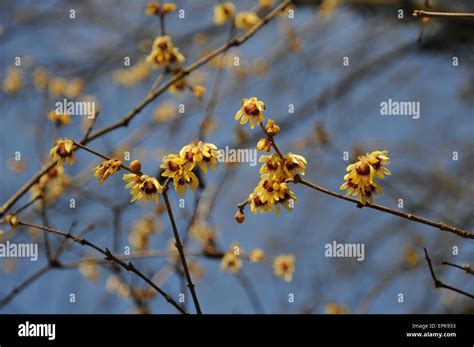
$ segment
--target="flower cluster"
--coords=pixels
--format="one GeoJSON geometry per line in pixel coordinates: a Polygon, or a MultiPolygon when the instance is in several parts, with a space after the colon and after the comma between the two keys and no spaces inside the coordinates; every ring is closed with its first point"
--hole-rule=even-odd
{"type": "Polygon", "coordinates": [[[147,62],[151,63],[152,67],[156,68],[159,67],[169,67],[167,66],[183,63],[185,59],[183,55],[180,53],[178,48],[174,46],[172,41],[170,37],[166,35],[167,36],[158,36],[154,41],[152,45],[152,49],[151,53],[147,57],[147,62]]]}
{"type": "MultiPolygon", "coordinates": [[[[293,206],[297,201],[294,193],[288,186],[287,181],[293,180],[296,174],[304,175],[305,173],[307,162],[303,156],[291,153],[283,155],[277,149],[277,153],[268,155],[262,155],[258,161],[263,162],[260,169],[261,179],[259,183],[252,193],[248,197],[247,202],[250,206],[251,211],[254,213],[267,211],[272,212],[274,206],[277,214],[280,214],[280,206],[284,206],[287,210],[292,210],[293,206]]],[[[257,149],[269,152],[274,144],[274,137],[280,132],[280,127],[274,120],[270,119],[263,125],[265,104],[256,97],[242,100],[242,106],[234,118],[244,124],[250,120],[250,125],[252,129],[255,123],[259,124],[265,132],[266,137],[259,140],[257,144],[257,149]]],[[[244,221],[242,212],[236,215],[236,219],[240,224],[244,221]]]]}
{"type": "MultiPolygon", "coordinates": [[[[259,248],[252,249],[248,254],[240,250],[237,253],[235,250],[236,246],[231,246],[229,250],[225,253],[222,256],[220,264],[220,271],[235,274],[239,272],[243,265],[243,260],[247,260],[252,263],[260,263],[265,261],[265,253],[259,248]]],[[[291,282],[295,269],[295,257],[290,254],[282,254],[274,257],[272,261],[273,265],[273,272],[275,276],[281,278],[287,282],[291,282]]]]}
{"type": "Polygon", "coordinates": [[[363,156],[359,156],[357,162],[347,166],[347,173],[344,177],[345,182],[340,187],[341,190],[347,190],[347,195],[359,196],[359,202],[365,205],[366,203],[373,204],[373,196],[383,192],[382,188],[375,182],[374,178],[382,178],[392,173],[384,166],[390,163],[388,155],[388,151],[374,151],[363,156]]]}
{"type": "Polygon", "coordinates": [[[197,164],[203,173],[208,174],[208,167],[216,171],[217,159],[221,156],[214,144],[197,141],[189,144],[183,147],[178,154],[169,154],[163,157],[163,162],[160,167],[164,170],[162,176],[172,180],[176,191],[181,195],[184,195],[188,186],[189,186],[194,193],[199,184],[199,179],[193,171],[197,164]]]}

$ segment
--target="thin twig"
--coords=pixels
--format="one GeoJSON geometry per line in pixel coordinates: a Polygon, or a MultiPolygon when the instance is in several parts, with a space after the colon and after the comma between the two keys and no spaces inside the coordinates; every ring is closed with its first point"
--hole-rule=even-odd
{"type": "Polygon", "coordinates": [[[474,295],[463,291],[457,288],[445,284],[438,279],[435,274],[433,269],[432,262],[428,254],[428,252],[426,248],[424,248],[425,256],[425,258],[428,264],[431,275],[432,278],[435,286],[435,288],[444,288],[458,293],[468,297],[472,299],[474,299],[474,295]]]}
{"type": "Polygon", "coordinates": [[[113,262],[120,266],[126,270],[134,273],[141,278],[151,286],[173,306],[181,313],[186,314],[186,313],[176,302],[173,298],[159,287],[151,280],[140,271],[130,262],[126,263],[113,254],[108,248],[103,249],[91,242],[83,238],[78,237],[70,233],[67,233],[50,227],[32,224],[21,221],[18,221],[18,224],[21,225],[31,227],[64,237],[84,246],[89,247],[101,253],[105,256],[105,260],[113,262]]]}
{"type": "Polygon", "coordinates": [[[35,281],[48,272],[51,268],[50,264],[48,264],[37,271],[31,275],[12,290],[1,299],[0,300],[0,308],[4,307],[6,305],[17,295],[22,291],[25,289],[35,281]]]}
{"type": "Polygon", "coordinates": [[[459,18],[474,18],[474,13],[470,13],[452,12],[437,12],[420,10],[416,10],[413,12],[413,16],[418,17],[447,17],[454,18],[452,17],[459,18]]]}
{"type": "Polygon", "coordinates": [[[474,275],[474,270],[469,264],[459,265],[452,263],[451,263],[447,261],[443,261],[442,264],[443,265],[454,267],[462,270],[467,273],[471,275],[474,275]]]}
{"type": "Polygon", "coordinates": [[[191,278],[190,274],[185,257],[183,248],[177,228],[171,207],[168,196],[168,187],[169,179],[164,185],[162,194],[164,199],[169,218],[171,223],[174,236],[175,240],[175,245],[178,251],[183,268],[189,290],[191,294],[193,301],[197,314],[202,314],[199,302],[195,290],[195,286],[191,278]]]}

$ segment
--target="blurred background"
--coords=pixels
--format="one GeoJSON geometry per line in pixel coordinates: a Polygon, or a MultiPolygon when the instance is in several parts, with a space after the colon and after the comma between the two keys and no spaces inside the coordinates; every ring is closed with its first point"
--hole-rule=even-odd
{"type": "MultiPolygon", "coordinates": [[[[199,100],[189,89],[163,93],[149,105],[128,125],[90,142],[92,148],[123,160],[124,152],[141,161],[144,173],[157,174],[163,154],[174,152],[195,139],[201,127],[207,141],[220,147],[253,148],[262,134],[239,124],[234,119],[242,98],[256,96],[267,104],[265,116],[279,122],[281,130],[277,138],[281,151],[302,154],[308,161],[306,179],[338,192],[347,166],[366,151],[389,150],[392,175],[381,181],[384,192],[375,202],[396,209],[403,198],[402,210],[471,230],[474,226],[472,169],[474,162],[474,20],[434,18],[427,25],[410,15],[414,9],[474,12],[474,1],[349,0],[339,1],[295,1],[293,18],[281,14],[243,45],[232,49],[186,77],[189,86],[204,85],[207,94],[199,100]],[[421,102],[421,118],[380,115],[380,103],[389,99],[421,102]],[[186,112],[177,112],[182,104],[186,112]]],[[[203,186],[196,193],[186,192],[183,209],[174,191],[170,196],[204,313],[473,313],[473,301],[445,289],[435,289],[422,251],[425,245],[430,252],[438,278],[467,292],[474,292],[473,276],[440,264],[443,259],[459,264],[474,263],[472,241],[439,230],[326,196],[302,186],[293,186],[299,201],[292,213],[254,215],[247,211],[244,225],[234,222],[235,205],[245,199],[259,181],[258,168],[245,164],[220,167],[203,178],[203,186]],[[245,253],[257,247],[265,251],[266,261],[256,264],[245,261],[237,275],[220,271],[220,260],[202,256],[203,240],[211,235],[222,252],[237,243],[245,253]],[[324,245],[333,241],[365,244],[365,259],[324,257],[324,245]],[[293,254],[297,263],[292,282],[273,276],[272,258],[281,254],[293,254]]],[[[49,161],[49,151],[56,137],[81,138],[90,123],[84,116],[73,116],[71,125],[58,126],[46,117],[59,100],[94,100],[100,107],[95,130],[118,121],[145,97],[161,71],[151,69],[144,60],[154,39],[160,32],[159,17],[145,15],[147,1],[93,0],[71,1],[5,1],[0,3],[0,118],[0,200],[2,204],[49,161]],[[22,65],[15,66],[17,56],[22,65]]],[[[140,256],[133,263],[175,298],[184,292],[188,309],[194,311],[180,272],[169,252],[172,233],[162,205],[131,203],[120,172],[99,185],[90,170],[101,161],[85,151],[77,151],[75,166],[65,166],[65,180],[50,190],[45,209],[39,202],[22,213],[20,219],[73,232],[122,255],[126,246],[140,256]]],[[[101,261],[99,255],[79,245],[66,246],[59,258],[64,267],[48,269],[43,234],[38,230],[2,225],[2,241],[39,243],[39,260],[0,258],[0,313],[176,313],[175,309],[158,296],[154,296],[140,279],[101,261]],[[33,279],[12,296],[12,291],[33,275],[33,279]]],[[[175,1],[177,10],[165,16],[166,32],[186,58],[185,66],[228,40],[230,25],[216,26],[213,21],[214,1],[175,1]]],[[[267,14],[256,1],[236,1],[236,12],[253,9],[267,14]]],[[[51,249],[59,248],[64,240],[50,234],[51,249]]],[[[27,193],[11,210],[25,204],[33,195],[27,193]]]]}

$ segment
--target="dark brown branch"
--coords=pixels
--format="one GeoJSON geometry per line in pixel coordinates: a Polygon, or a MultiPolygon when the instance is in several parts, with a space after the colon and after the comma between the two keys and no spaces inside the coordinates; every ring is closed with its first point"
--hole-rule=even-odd
{"type": "Polygon", "coordinates": [[[426,248],[424,248],[425,256],[425,258],[428,264],[431,275],[432,278],[435,286],[435,288],[444,288],[458,293],[468,297],[472,299],[474,299],[474,295],[463,291],[457,288],[445,284],[438,279],[435,274],[433,268],[431,259],[428,254],[428,252],[426,248]]]}
{"type": "Polygon", "coordinates": [[[469,264],[459,265],[452,263],[451,263],[447,261],[443,261],[442,264],[443,265],[454,267],[459,269],[462,270],[468,274],[473,275],[474,275],[474,270],[469,264]]]}
{"type": "Polygon", "coordinates": [[[20,225],[31,227],[64,237],[73,241],[81,245],[89,247],[104,255],[106,260],[113,262],[120,266],[126,270],[134,273],[141,278],[153,288],[181,313],[186,314],[186,311],[183,310],[170,295],[165,292],[159,287],[150,279],[147,277],[140,271],[130,262],[127,263],[121,260],[117,257],[107,248],[103,249],[91,242],[83,238],[78,237],[70,233],[68,233],[49,227],[32,224],[21,221],[17,222],[20,225]]]}
{"type": "Polygon", "coordinates": [[[423,224],[445,231],[452,233],[464,238],[474,239],[474,234],[470,231],[452,226],[442,222],[437,222],[412,214],[403,212],[380,205],[374,204],[370,204],[362,205],[358,200],[330,190],[303,179],[299,175],[295,175],[294,182],[296,184],[302,184],[313,189],[334,197],[354,203],[359,208],[365,207],[377,210],[403,218],[412,221],[423,224]]]}
{"type": "Polygon", "coordinates": [[[474,13],[470,13],[450,12],[437,12],[420,10],[416,10],[412,13],[414,17],[438,17],[459,18],[470,18],[474,19],[474,13]]]}
{"type": "Polygon", "coordinates": [[[171,224],[175,240],[175,245],[178,251],[179,255],[186,279],[189,290],[191,294],[196,311],[197,314],[202,314],[199,302],[195,290],[195,286],[191,278],[190,274],[185,257],[183,248],[177,228],[174,217],[172,211],[168,196],[168,185],[169,181],[168,179],[163,188],[163,192],[162,194],[165,201],[166,207],[171,224]]]}

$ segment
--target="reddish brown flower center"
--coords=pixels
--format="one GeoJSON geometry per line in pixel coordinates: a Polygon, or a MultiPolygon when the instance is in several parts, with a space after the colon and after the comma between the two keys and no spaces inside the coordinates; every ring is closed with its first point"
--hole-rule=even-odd
{"type": "Polygon", "coordinates": [[[264,189],[265,189],[269,192],[273,192],[274,191],[272,182],[268,180],[266,180],[263,185],[264,189]]]}
{"type": "Polygon", "coordinates": [[[278,167],[277,165],[270,161],[268,163],[267,161],[267,165],[266,163],[268,169],[272,171],[276,170],[278,167]]]}
{"type": "Polygon", "coordinates": [[[70,154],[71,153],[66,150],[66,145],[64,143],[60,143],[58,146],[57,153],[60,157],[68,157],[70,154]]]}
{"type": "Polygon", "coordinates": [[[166,51],[168,48],[168,44],[165,42],[161,42],[163,43],[158,44],[158,46],[162,51],[166,51]]]}
{"type": "Polygon", "coordinates": [[[248,115],[255,116],[259,115],[260,112],[257,107],[254,103],[253,103],[246,105],[244,108],[244,112],[248,115]]]}
{"type": "Polygon", "coordinates": [[[193,158],[194,154],[191,152],[186,152],[185,159],[189,161],[191,161],[193,158]]]}
{"type": "Polygon", "coordinates": [[[51,178],[56,178],[58,176],[58,172],[57,168],[54,167],[48,171],[48,177],[51,178]]]}
{"type": "Polygon", "coordinates": [[[176,164],[171,161],[168,161],[168,166],[169,170],[174,171],[178,171],[179,169],[179,165],[176,164]]]}
{"type": "Polygon", "coordinates": [[[152,181],[149,180],[144,183],[144,190],[146,194],[152,194],[158,191],[155,185],[152,181]]]}
{"type": "Polygon", "coordinates": [[[359,175],[363,175],[364,176],[369,175],[370,171],[370,167],[367,163],[363,163],[363,164],[358,166],[356,170],[356,171],[359,175]]]}

